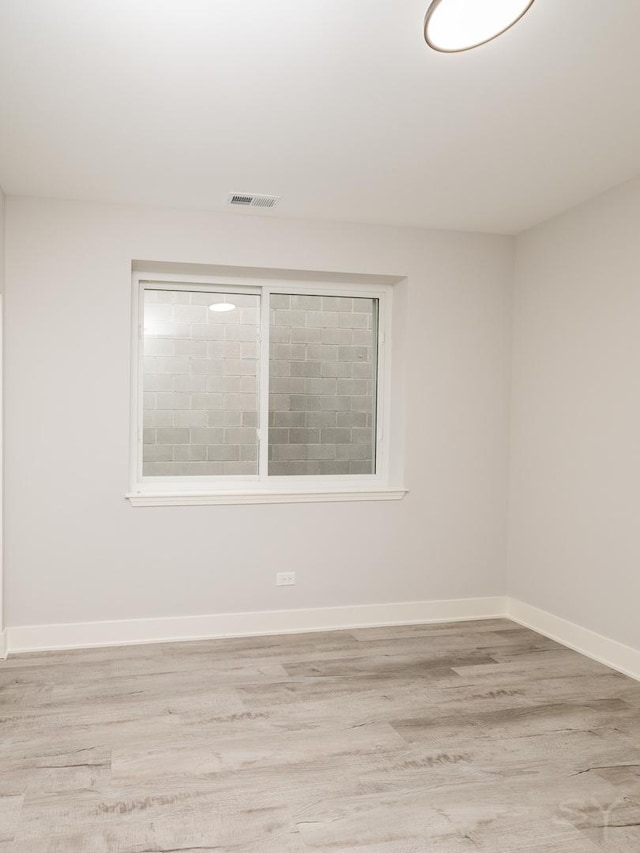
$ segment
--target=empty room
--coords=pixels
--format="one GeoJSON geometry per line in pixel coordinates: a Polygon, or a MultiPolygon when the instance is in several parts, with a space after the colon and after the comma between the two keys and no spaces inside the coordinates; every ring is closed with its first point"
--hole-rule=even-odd
{"type": "Polygon", "coordinates": [[[640,3],[633,0],[59,0],[0,0],[0,283],[2,379],[0,618],[0,853],[640,853],[640,3]]]}

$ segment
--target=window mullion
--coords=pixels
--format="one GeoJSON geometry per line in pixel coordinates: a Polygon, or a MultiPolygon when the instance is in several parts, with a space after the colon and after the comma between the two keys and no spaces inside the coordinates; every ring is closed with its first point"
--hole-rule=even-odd
{"type": "Polygon", "coordinates": [[[258,427],[259,443],[259,465],[258,469],[260,480],[266,480],[268,473],[268,428],[269,406],[269,342],[270,320],[270,289],[265,287],[261,293],[260,334],[259,344],[260,350],[260,389],[258,427]]]}
{"type": "Polygon", "coordinates": [[[376,374],[376,433],[374,437],[376,448],[376,470],[385,480],[388,476],[389,454],[388,436],[389,432],[389,402],[388,398],[389,390],[389,367],[390,305],[385,293],[379,297],[377,322],[378,326],[377,341],[378,339],[376,374]]]}

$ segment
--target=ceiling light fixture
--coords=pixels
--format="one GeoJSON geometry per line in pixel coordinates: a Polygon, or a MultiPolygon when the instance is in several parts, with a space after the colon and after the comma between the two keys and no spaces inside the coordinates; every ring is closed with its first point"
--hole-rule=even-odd
{"type": "Polygon", "coordinates": [[[448,53],[465,51],[489,42],[509,29],[522,18],[533,4],[534,0],[432,0],[425,17],[424,34],[427,44],[436,51],[448,53]]]}
{"type": "Polygon", "coordinates": [[[216,312],[228,312],[233,310],[236,308],[235,304],[227,302],[222,302],[209,305],[209,310],[216,312]]]}

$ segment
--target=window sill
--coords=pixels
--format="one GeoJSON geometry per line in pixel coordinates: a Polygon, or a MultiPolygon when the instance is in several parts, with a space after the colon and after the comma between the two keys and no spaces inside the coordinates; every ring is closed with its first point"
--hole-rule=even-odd
{"type": "Polygon", "coordinates": [[[190,506],[245,504],[293,503],[363,501],[384,501],[401,500],[408,491],[403,488],[378,488],[380,489],[316,491],[227,492],[207,493],[183,492],[161,492],[129,493],[125,496],[133,506],[190,506]]]}

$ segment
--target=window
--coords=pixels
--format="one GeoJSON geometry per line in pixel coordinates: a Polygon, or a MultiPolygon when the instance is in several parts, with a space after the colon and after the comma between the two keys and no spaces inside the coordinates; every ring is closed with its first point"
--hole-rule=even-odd
{"type": "Polygon", "coordinates": [[[405,492],[389,490],[385,430],[388,413],[389,360],[386,349],[391,295],[389,286],[366,288],[338,284],[223,280],[200,277],[148,276],[134,275],[134,342],[131,491],[128,496],[133,504],[207,503],[379,498],[400,497],[405,492]]]}

